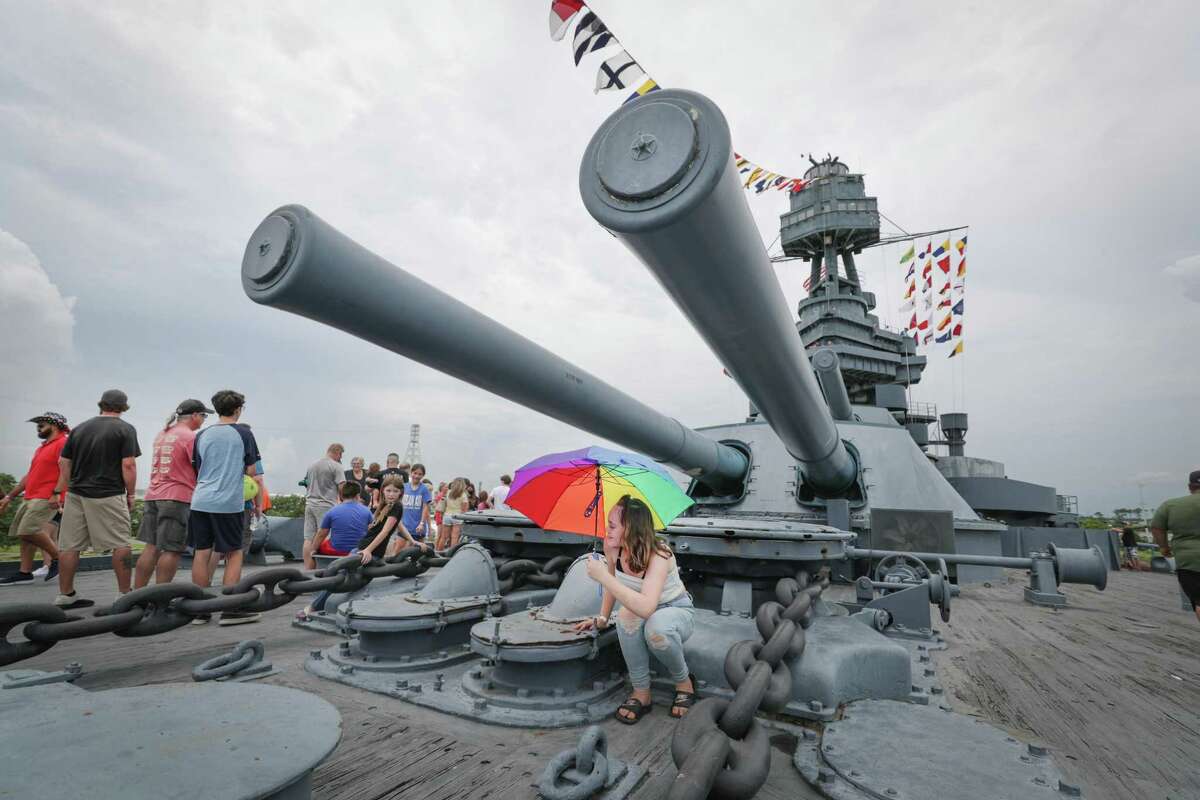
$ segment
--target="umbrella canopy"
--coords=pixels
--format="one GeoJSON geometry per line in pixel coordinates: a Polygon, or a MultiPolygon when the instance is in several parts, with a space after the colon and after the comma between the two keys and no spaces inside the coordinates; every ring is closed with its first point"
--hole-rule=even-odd
{"type": "Polygon", "coordinates": [[[665,468],[644,456],[594,446],[579,450],[542,456],[517,470],[506,503],[524,514],[544,529],[604,537],[607,515],[624,494],[644,502],[651,511],[655,528],[661,530],[694,502],[677,485],[665,468]]]}

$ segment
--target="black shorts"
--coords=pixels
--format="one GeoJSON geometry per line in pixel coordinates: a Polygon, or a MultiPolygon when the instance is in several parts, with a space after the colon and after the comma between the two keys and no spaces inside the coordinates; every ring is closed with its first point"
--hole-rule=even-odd
{"type": "Polygon", "coordinates": [[[1176,574],[1181,587],[1184,593],[1188,598],[1195,610],[1200,604],[1200,571],[1196,571],[1184,569],[1179,569],[1176,574]]]}
{"type": "Polygon", "coordinates": [[[245,516],[243,511],[228,513],[215,513],[199,511],[191,509],[188,524],[188,544],[196,550],[214,550],[219,553],[229,553],[241,550],[243,541],[243,527],[245,516]]]}

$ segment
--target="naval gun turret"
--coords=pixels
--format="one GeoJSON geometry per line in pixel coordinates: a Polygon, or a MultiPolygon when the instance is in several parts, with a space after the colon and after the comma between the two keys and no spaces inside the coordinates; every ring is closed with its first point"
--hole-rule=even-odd
{"type": "MultiPolygon", "coordinates": [[[[931,602],[949,616],[951,571],[1029,568],[1035,597],[1055,603],[1057,581],[1102,584],[1097,552],[1051,553],[1040,559],[999,559],[999,525],[980,519],[935,468],[887,404],[867,405],[847,389],[836,350],[815,350],[811,364],[753,222],[734,164],[728,124],[715,105],[696,93],[666,89],[622,107],[601,126],[586,149],[580,171],[581,194],[588,211],[650,270],[746,394],[757,413],[747,420],[696,430],[684,426],[366,250],[301,206],[285,206],[270,214],[251,237],[243,263],[243,286],[251,299],[322,322],[682,470],[693,478],[688,491],[697,503],[664,531],[697,605],[696,632],[685,646],[689,667],[712,694],[729,691],[727,654],[736,643],[752,639],[781,586],[801,587],[822,564],[857,585],[857,604],[811,602],[807,651],[790,655],[791,688],[784,714],[828,720],[844,703],[865,697],[905,699],[915,690],[908,650],[886,635],[937,637],[928,616],[931,602]]],[[[610,712],[620,692],[611,631],[596,636],[570,628],[570,621],[595,612],[600,602],[579,555],[588,543],[577,535],[541,529],[517,512],[500,510],[465,514],[467,544],[419,591],[403,585],[392,595],[347,598],[337,624],[359,635],[306,665],[317,674],[379,692],[412,685],[416,673],[437,675],[433,694],[408,691],[408,701],[502,724],[571,725],[610,712]]]]}
{"type": "MultiPolygon", "coordinates": [[[[268,216],[250,238],[243,261],[243,286],[250,299],[320,321],[684,471],[693,478],[689,491],[698,505],[666,531],[685,565],[703,575],[746,577],[763,585],[793,571],[796,559],[840,560],[852,535],[865,547],[1001,555],[997,524],[980,519],[937,470],[885,405],[854,404],[839,376],[834,352],[820,355],[818,383],[752,219],[734,166],[728,125],[716,105],[692,91],[666,90],[617,110],[598,130],[584,154],[579,178],[585,207],[648,267],[750,399],[758,414],[751,419],[696,431],[655,410],[363,248],[302,206],[284,206],[268,216]]],[[[476,538],[533,546],[578,544],[574,537],[537,530],[519,515],[479,514],[469,518],[476,538]]]]}

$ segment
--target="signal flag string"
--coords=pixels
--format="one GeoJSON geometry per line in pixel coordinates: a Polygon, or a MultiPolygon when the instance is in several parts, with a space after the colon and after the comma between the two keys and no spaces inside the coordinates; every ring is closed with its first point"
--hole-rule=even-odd
{"type": "MultiPolygon", "coordinates": [[[[621,104],[627,103],[660,89],[660,85],[624,47],[602,20],[581,0],[550,0],[549,29],[552,41],[559,41],[564,38],[573,21],[578,17],[572,40],[573,59],[576,66],[589,54],[621,47],[619,51],[603,60],[598,69],[593,93],[604,91],[633,90],[621,104]]],[[[807,181],[766,169],[735,151],[733,155],[740,175],[744,177],[743,188],[757,195],[770,190],[798,193],[807,186],[807,181]]]]}

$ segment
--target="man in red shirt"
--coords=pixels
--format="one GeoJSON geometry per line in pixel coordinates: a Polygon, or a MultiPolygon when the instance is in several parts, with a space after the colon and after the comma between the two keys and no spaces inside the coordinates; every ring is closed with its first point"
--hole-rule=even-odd
{"type": "Polygon", "coordinates": [[[138,532],[138,538],[146,545],[136,564],[134,576],[134,589],[148,585],[152,573],[159,584],[172,582],[180,559],[187,546],[187,527],[192,496],[196,486],[196,472],[192,462],[196,432],[213,411],[198,400],[189,399],[180,403],[164,429],[156,437],[153,444],[149,486],[145,498],[143,517],[138,532]]]}
{"type": "Polygon", "coordinates": [[[11,585],[33,581],[33,561],[37,548],[43,549],[52,559],[46,582],[58,575],[58,549],[55,542],[55,518],[59,510],[49,502],[59,476],[59,456],[66,442],[69,429],[66,418],[59,413],[47,412],[28,420],[37,424],[37,436],[44,440],[35,452],[28,472],[9,493],[0,498],[1,514],[16,496],[24,492],[24,501],[14,517],[10,529],[20,540],[20,571],[0,580],[0,585],[11,585]]]}

